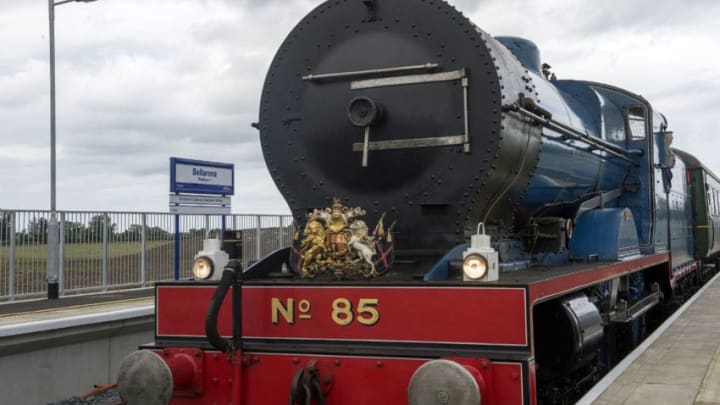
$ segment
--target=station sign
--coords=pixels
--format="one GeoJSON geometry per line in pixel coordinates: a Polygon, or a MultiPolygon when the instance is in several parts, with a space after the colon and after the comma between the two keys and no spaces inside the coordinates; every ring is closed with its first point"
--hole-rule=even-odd
{"type": "Polygon", "coordinates": [[[169,208],[170,214],[225,215],[231,214],[231,197],[234,193],[234,165],[228,163],[212,162],[172,157],[170,157],[170,183],[169,208]]]}
{"type": "Polygon", "coordinates": [[[212,162],[180,158],[170,157],[170,193],[185,193],[219,195],[229,196],[234,195],[234,165],[229,163],[212,162]]]}

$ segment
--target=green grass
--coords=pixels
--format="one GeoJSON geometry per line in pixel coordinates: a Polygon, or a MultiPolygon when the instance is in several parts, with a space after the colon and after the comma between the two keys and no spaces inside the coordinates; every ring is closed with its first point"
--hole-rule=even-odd
{"type": "MultiPolygon", "coordinates": [[[[102,243],[66,243],[64,246],[64,255],[65,259],[102,259],[102,243]]],[[[47,245],[31,245],[29,246],[22,245],[16,246],[15,253],[15,257],[17,261],[36,260],[44,260],[47,256],[47,245]]],[[[130,255],[140,254],[141,250],[141,246],[139,242],[110,242],[108,245],[108,258],[120,257],[130,255]]],[[[163,240],[161,241],[149,241],[146,243],[147,249],[151,249],[172,244],[172,241],[163,240]]],[[[7,260],[9,257],[9,246],[2,246],[0,249],[0,257],[7,260]]]]}

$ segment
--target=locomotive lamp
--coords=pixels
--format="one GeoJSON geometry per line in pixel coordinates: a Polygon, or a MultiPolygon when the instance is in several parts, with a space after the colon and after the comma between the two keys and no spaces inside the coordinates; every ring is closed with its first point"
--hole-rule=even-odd
{"type": "Polygon", "coordinates": [[[221,271],[214,271],[217,269],[223,269],[229,261],[229,256],[221,247],[221,239],[205,239],[203,242],[203,249],[199,253],[195,255],[192,270],[195,279],[200,280],[216,280],[220,279],[221,271]]]}
{"type": "Polygon", "coordinates": [[[491,237],[485,234],[485,228],[483,223],[479,223],[476,234],[471,236],[471,245],[463,253],[463,281],[497,281],[499,277],[498,254],[496,250],[491,247],[491,237]]]}

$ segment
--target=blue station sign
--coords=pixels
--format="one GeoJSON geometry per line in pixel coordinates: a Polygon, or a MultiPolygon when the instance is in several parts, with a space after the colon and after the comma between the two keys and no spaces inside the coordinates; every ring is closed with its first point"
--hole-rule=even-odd
{"type": "Polygon", "coordinates": [[[234,195],[234,165],[229,163],[222,163],[170,157],[170,193],[177,193],[210,194],[215,195],[234,195]]]}

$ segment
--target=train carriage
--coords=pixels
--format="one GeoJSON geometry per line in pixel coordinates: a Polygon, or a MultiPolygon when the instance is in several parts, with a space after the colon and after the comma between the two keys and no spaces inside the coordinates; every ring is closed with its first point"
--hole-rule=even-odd
{"type": "Polygon", "coordinates": [[[676,154],[680,156],[687,166],[687,176],[692,196],[691,200],[693,221],[694,258],[699,259],[707,259],[720,252],[720,180],[695,157],[686,152],[675,150],[676,154]]]}
{"type": "Polygon", "coordinates": [[[263,90],[258,128],[267,167],[296,219],[294,243],[243,270],[237,260],[221,263],[199,256],[197,279],[156,285],[156,340],[126,358],[120,373],[120,392],[127,403],[220,404],[511,404],[572,403],[648,333],[672,300],[713,273],[719,245],[718,179],[690,154],[674,150],[667,120],[643,97],[608,84],[555,78],[542,63],[537,45],[517,37],[491,37],[442,0],[331,0],[311,11],[289,34],[271,64],[263,90]]]}

